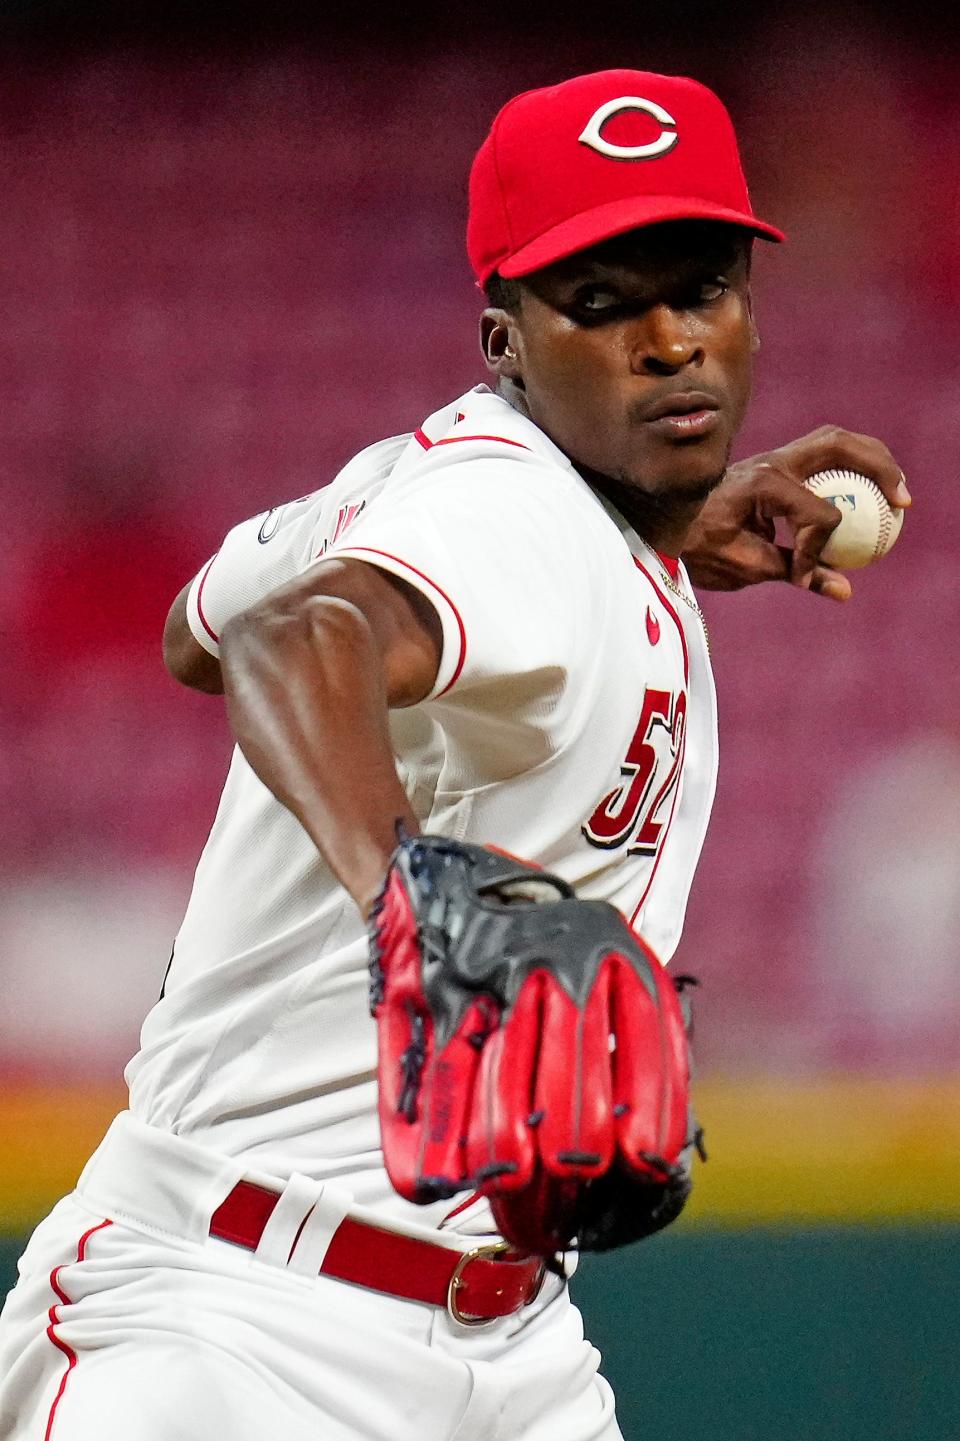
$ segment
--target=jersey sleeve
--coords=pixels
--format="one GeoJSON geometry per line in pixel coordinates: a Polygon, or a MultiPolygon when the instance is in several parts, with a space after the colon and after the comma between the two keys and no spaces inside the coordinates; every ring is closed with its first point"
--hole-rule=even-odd
{"type": "Polygon", "coordinates": [[[213,656],[219,656],[219,638],[227,621],[293,579],[344,535],[370,500],[378,493],[410,437],[401,434],[373,444],[353,457],[331,483],[305,496],[263,512],[231,529],[217,552],[196,575],[188,591],[187,620],[195,640],[213,656]]]}
{"type": "Polygon", "coordinates": [[[307,499],[260,514],[242,522],[228,532],[219,550],[206,563],[191,583],[187,599],[187,620],[194,638],[210,655],[219,656],[219,639],[226,622],[296,576],[308,555],[316,518],[316,506],[307,499]]]}
{"type": "Polygon", "coordinates": [[[362,559],[404,579],[429,600],[440,618],[444,638],[437,680],[429,698],[486,706],[491,687],[513,684],[515,701],[535,708],[549,693],[555,699],[589,647],[589,638],[602,612],[606,590],[601,575],[592,575],[584,552],[596,557],[596,548],[582,546],[583,528],[594,522],[595,501],[582,495],[577,479],[552,466],[483,457],[432,470],[428,465],[413,482],[384,493],[329,553],[331,557],[362,559]]]}

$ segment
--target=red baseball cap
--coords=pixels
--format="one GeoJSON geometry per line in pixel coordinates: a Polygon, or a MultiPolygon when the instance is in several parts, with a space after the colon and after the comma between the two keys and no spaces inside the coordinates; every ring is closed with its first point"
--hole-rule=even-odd
{"type": "Polygon", "coordinates": [[[734,131],[727,109],[713,92],[693,79],[622,69],[592,73],[516,96],[501,109],[475,159],[470,174],[467,249],[481,287],[495,270],[508,279],[529,274],[564,257],[634,228],[667,220],[706,219],[737,224],[768,240],[783,241],[783,232],[753,216],[734,131]]]}

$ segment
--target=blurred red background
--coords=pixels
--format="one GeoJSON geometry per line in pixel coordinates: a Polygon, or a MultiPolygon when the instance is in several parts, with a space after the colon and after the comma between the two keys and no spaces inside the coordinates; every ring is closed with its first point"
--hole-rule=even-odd
{"type": "Polygon", "coordinates": [[[618,6],[616,25],[552,27],[534,10],[527,30],[430,11],[378,33],[369,18],[300,34],[292,9],[271,31],[262,24],[161,36],[146,9],[62,30],[57,7],[23,7],[0,70],[4,202],[0,213],[0,493],[7,524],[0,584],[0,975],[0,1073],[114,1077],[135,1046],[139,1019],[156,992],[228,761],[222,702],[179,690],[160,667],[159,638],[168,603],[238,519],[324,484],[360,445],[415,426],[426,412],[483,377],[475,336],[479,304],[463,252],[466,170],[496,108],[515,91],[611,63],[691,73],[718,88],[737,122],[756,210],[789,231],[787,247],[757,247],[756,296],[762,338],[755,403],[738,454],[773,446],[827,421],[882,436],[904,468],[916,502],[894,554],[857,580],[846,609],[780,588],[706,600],[720,695],[722,762],[718,800],[679,960],[703,979],[698,1045],[705,1070],[805,1075],[831,1069],[946,1069],[959,1063],[957,956],[960,937],[960,670],[954,658],[960,610],[954,578],[960,443],[960,156],[956,50],[939,35],[916,37],[884,11],[805,14],[802,23],[751,7],[690,6],[641,28],[618,6]]]}

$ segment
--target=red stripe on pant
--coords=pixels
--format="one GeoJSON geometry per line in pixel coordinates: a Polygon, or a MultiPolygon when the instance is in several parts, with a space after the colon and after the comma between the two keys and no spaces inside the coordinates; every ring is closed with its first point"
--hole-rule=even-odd
{"type": "Polygon", "coordinates": [[[78,1360],[76,1352],[56,1334],[55,1328],[58,1323],[57,1310],[58,1304],[71,1304],[70,1297],[64,1292],[59,1283],[59,1275],[64,1266],[78,1263],[84,1260],[88,1241],[93,1234],[112,1224],[112,1220],[106,1219],[83,1234],[78,1244],[76,1262],[72,1263],[63,1263],[52,1271],[50,1277],[50,1285],[58,1300],[49,1310],[48,1339],[67,1357],[67,1365],[49,1412],[44,1441],[50,1441],[57,1410],[61,1399],[65,1391],[69,1377],[78,1360]]]}

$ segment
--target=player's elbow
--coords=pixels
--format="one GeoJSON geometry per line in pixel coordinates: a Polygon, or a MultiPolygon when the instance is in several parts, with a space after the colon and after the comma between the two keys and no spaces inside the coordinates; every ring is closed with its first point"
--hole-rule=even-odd
{"type": "Polygon", "coordinates": [[[219,661],[198,643],[190,630],[186,615],[186,587],[172,605],[165,624],[162,643],[162,651],[164,666],[173,678],[188,688],[211,694],[222,694],[223,686],[219,661]]]}
{"type": "Polygon", "coordinates": [[[224,627],[220,640],[221,655],[226,659],[245,651],[249,656],[260,650],[274,652],[305,647],[320,648],[326,656],[342,650],[348,652],[369,643],[370,628],[362,612],[357,606],[342,598],[308,591],[301,586],[291,586],[275,592],[247,610],[230,619],[224,627]]]}
{"type": "Polygon", "coordinates": [[[226,622],[220,637],[221,665],[228,695],[249,684],[272,691],[285,690],[308,684],[314,692],[329,692],[332,698],[348,693],[356,670],[373,671],[380,662],[368,623],[359,608],[340,598],[306,593],[293,586],[276,593],[226,622]]]}

